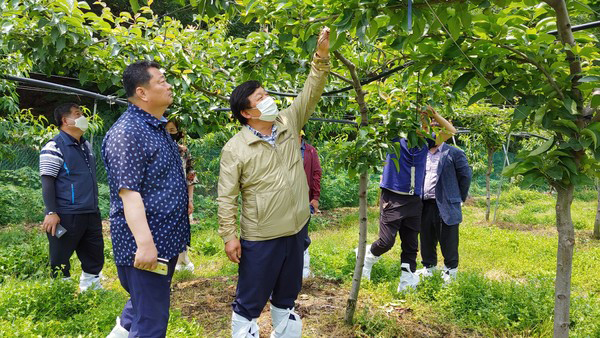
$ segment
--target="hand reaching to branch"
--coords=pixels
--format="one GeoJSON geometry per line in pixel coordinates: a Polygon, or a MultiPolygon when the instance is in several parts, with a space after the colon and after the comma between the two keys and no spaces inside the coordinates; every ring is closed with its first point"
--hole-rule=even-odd
{"type": "Polygon", "coordinates": [[[321,31],[318,38],[317,47],[317,55],[322,58],[326,58],[329,57],[329,41],[330,31],[328,27],[324,27],[321,31]]]}

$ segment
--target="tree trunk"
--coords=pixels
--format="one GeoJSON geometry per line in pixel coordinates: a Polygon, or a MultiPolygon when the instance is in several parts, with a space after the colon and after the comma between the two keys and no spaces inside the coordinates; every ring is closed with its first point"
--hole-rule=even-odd
{"type": "Polygon", "coordinates": [[[366,249],[367,231],[367,198],[368,176],[368,172],[360,173],[359,184],[359,231],[358,252],[354,271],[351,291],[347,301],[347,307],[345,317],[345,321],[348,325],[352,325],[354,313],[355,313],[362,275],[362,270],[364,265],[364,261],[366,249]]]}
{"type": "MultiPolygon", "coordinates": [[[[356,308],[362,275],[362,269],[364,265],[364,261],[366,245],[367,227],[367,198],[368,176],[368,168],[361,172],[359,182],[359,237],[357,258],[354,271],[352,288],[347,303],[347,307],[345,317],[345,322],[349,325],[353,325],[353,318],[356,308]]],[[[353,87],[356,93],[356,100],[360,109],[361,117],[360,128],[368,126],[368,107],[365,101],[365,97],[366,93],[363,89],[354,64],[343,56],[337,49],[334,54],[348,69],[351,75],[353,87]]]]}
{"type": "Polygon", "coordinates": [[[598,180],[597,179],[596,186],[598,194],[597,201],[597,210],[594,227],[594,231],[593,235],[595,239],[600,239],[600,181],[598,180]]]}
{"type": "Polygon", "coordinates": [[[490,212],[491,206],[491,192],[490,181],[491,175],[493,168],[493,159],[494,149],[488,147],[487,152],[488,157],[487,160],[486,183],[486,211],[485,218],[486,222],[489,221],[490,212]]]}
{"type": "Polygon", "coordinates": [[[555,292],[554,323],[554,337],[568,337],[569,333],[569,324],[570,292],[573,256],[575,240],[574,228],[571,215],[571,206],[573,199],[574,184],[564,187],[557,185],[555,187],[557,191],[556,212],[556,221],[558,233],[557,267],[556,271],[555,292]]]}

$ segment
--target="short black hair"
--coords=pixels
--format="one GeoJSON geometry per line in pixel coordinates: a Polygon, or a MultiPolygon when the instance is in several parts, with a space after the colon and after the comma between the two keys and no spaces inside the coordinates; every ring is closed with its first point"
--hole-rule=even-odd
{"type": "Polygon", "coordinates": [[[160,65],[156,62],[152,61],[139,61],[134,63],[127,66],[123,74],[122,80],[126,95],[129,98],[134,96],[136,88],[142,85],[146,85],[152,77],[148,71],[149,68],[155,68],[160,69],[160,65]]]}
{"type": "Polygon", "coordinates": [[[62,118],[67,116],[71,114],[71,109],[74,108],[80,109],[80,105],[73,103],[63,103],[55,108],[54,113],[54,117],[56,125],[59,129],[62,125],[62,118]]]}
{"type": "Polygon", "coordinates": [[[250,103],[248,97],[257,89],[262,87],[261,82],[252,80],[243,83],[237,86],[233,91],[230,97],[230,107],[234,118],[236,118],[242,125],[246,125],[248,120],[244,116],[240,115],[242,110],[250,108],[250,103]]]}

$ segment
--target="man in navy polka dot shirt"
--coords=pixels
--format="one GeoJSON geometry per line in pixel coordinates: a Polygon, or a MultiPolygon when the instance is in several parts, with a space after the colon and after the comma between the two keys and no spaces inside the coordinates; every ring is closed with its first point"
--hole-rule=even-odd
{"type": "Polygon", "coordinates": [[[102,156],[106,167],[110,189],[111,207],[110,211],[111,233],[115,263],[121,284],[131,296],[109,337],[141,336],[146,337],[165,337],[169,315],[170,283],[178,256],[190,242],[190,226],[187,214],[188,202],[187,187],[177,146],[165,129],[166,119],[162,116],[173,100],[171,88],[156,62],[143,61],[128,65],[123,75],[123,82],[130,104],[127,110],[110,129],[105,137],[102,148],[102,156]],[[158,258],[168,260],[168,273],[164,275],[149,271],[157,268],[158,258]]]}

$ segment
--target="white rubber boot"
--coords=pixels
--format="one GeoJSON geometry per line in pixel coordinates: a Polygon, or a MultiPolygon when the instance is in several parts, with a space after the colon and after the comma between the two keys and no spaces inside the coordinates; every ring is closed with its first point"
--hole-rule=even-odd
{"type": "Polygon", "coordinates": [[[259,328],[257,322],[257,318],[252,319],[251,321],[246,319],[246,318],[233,312],[232,317],[232,338],[259,338],[259,328]]]}
{"type": "Polygon", "coordinates": [[[276,307],[271,304],[270,308],[272,320],[272,326],[273,328],[270,337],[273,338],[302,338],[302,321],[300,317],[294,310],[294,308],[290,309],[283,309],[276,307]]]}
{"type": "Polygon", "coordinates": [[[188,270],[186,271],[194,272],[195,268],[194,264],[193,264],[189,258],[187,249],[179,254],[178,260],[175,269],[177,271],[188,270]]]}
{"type": "Polygon", "coordinates": [[[457,273],[457,268],[455,268],[451,269],[445,266],[444,267],[442,274],[442,277],[444,281],[445,284],[449,283],[455,279],[456,279],[457,273]]]}
{"type": "Polygon", "coordinates": [[[397,289],[397,292],[402,292],[409,288],[416,288],[419,282],[419,276],[418,276],[410,270],[410,263],[401,263],[401,271],[400,282],[397,289]]]}
{"type": "Polygon", "coordinates": [[[84,292],[88,290],[95,290],[102,289],[102,287],[100,281],[101,278],[100,274],[96,275],[87,273],[86,272],[82,272],[80,279],[79,286],[80,292],[84,292]]]}
{"type": "Polygon", "coordinates": [[[120,325],[120,317],[116,317],[116,324],[112,330],[108,335],[106,338],[127,338],[129,334],[129,333],[125,328],[120,325]]]}
{"type": "MultiPolygon", "coordinates": [[[[364,264],[362,272],[362,279],[370,280],[371,278],[371,273],[373,265],[380,260],[381,256],[376,256],[372,254],[370,249],[372,245],[367,245],[366,248],[364,264]]],[[[356,255],[358,255],[358,247],[355,251],[356,255]]]]}
{"type": "Polygon", "coordinates": [[[307,248],[304,252],[303,272],[302,277],[303,279],[307,278],[312,277],[312,274],[310,270],[310,255],[307,248]]]}
{"type": "Polygon", "coordinates": [[[432,277],[434,273],[434,272],[438,270],[436,266],[431,266],[433,267],[423,267],[422,269],[418,269],[414,274],[418,276],[424,278],[432,277]]]}

